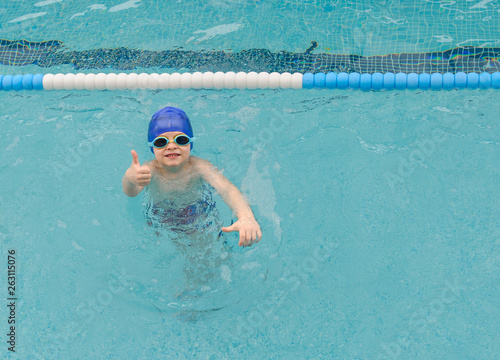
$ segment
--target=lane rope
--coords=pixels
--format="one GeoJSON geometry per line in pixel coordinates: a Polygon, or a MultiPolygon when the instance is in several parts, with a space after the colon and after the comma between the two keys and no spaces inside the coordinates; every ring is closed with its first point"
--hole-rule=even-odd
{"type": "Polygon", "coordinates": [[[377,90],[417,90],[486,89],[491,88],[500,90],[500,72],[488,73],[431,73],[411,74],[399,73],[385,73],[361,74],[356,72],[348,73],[301,73],[233,72],[195,72],[193,73],[174,73],[150,74],[124,73],[72,74],[50,74],[0,75],[0,90],[8,91],[35,90],[123,90],[146,89],[293,89],[359,89],[364,91],[377,90]]]}

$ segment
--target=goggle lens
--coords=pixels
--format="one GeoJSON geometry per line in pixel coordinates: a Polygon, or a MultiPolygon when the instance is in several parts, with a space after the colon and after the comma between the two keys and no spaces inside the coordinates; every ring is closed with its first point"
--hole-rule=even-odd
{"type": "Polygon", "coordinates": [[[188,136],[182,135],[178,135],[174,140],[178,145],[183,146],[184,146],[190,143],[190,138],[188,136]]]}
{"type": "Polygon", "coordinates": [[[156,138],[153,143],[154,147],[158,148],[162,148],[166,146],[168,142],[169,141],[165,138],[156,138]]]}

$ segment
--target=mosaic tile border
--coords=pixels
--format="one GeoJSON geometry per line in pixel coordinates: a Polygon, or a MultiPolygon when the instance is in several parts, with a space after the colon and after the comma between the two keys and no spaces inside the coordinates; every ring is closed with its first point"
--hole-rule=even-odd
{"type": "Polygon", "coordinates": [[[154,51],[123,48],[76,51],[65,48],[63,42],[56,40],[40,42],[29,42],[25,40],[0,40],[0,64],[11,66],[37,65],[41,68],[48,68],[63,65],[71,65],[76,70],[107,69],[129,71],[139,68],[151,68],[170,69],[174,71],[205,71],[260,72],[321,73],[336,72],[368,74],[379,73],[459,73],[492,73],[500,71],[500,48],[461,47],[439,52],[390,54],[377,56],[343,55],[327,54],[323,53],[315,54],[317,43],[313,41],[311,46],[302,53],[284,51],[274,52],[264,49],[251,49],[233,53],[222,51],[194,51],[172,50],[154,51]]]}

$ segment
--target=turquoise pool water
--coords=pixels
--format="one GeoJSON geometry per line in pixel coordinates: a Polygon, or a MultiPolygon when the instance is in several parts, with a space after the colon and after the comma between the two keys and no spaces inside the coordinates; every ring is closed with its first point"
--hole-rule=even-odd
{"type": "MultiPolygon", "coordinates": [[[[496,91],[378,92],[308,90],[267,91],[152,91],[0,92],[0,181],[0,239],[2,258],[2,279],[6,279],[7,250],[16,250],[16,354],[8,351],[8,298],[6,280],[3,285],[1,358],[28,359],[495,359],[500,353],[498,342],[500,244],[499,209],[499,133],[497,115],[500,109],[496,91]],[[263,230],[264,238],[256,247],[238,249],[235,235],[205,234],[213,246],[206,257],[201,249],[186,249],[180,239],[168,233],[156,234],[146,221],[144,197],[128,198],[121,191],[121,179],[130,162],[130,149],[137,149],[141,162],[151,158],[146,142],[146,127],[152,113],[165,105],[181,106],[191,117],[197,139],[194,154],[214,162],[247,197],[263,230]]],[[[8,1],[1,11],[2,29],[12,40],[19,33],[32,42],[53,37],[80,48],[131,45],[154,49],[181,46],[164,33],[157,37],[125,37],[135,28],[121,27],[122,20],[150,12],[153,5],[136,0],[126,10],[108,11],[120,3],[105,3],[106,10],[88,8],[92,3],[78,5],[62,1],[23,9],[8,1]],[[109,17],[116,28],[109,37],[94,31],[92,39],[76,42],[92,32],[92,16],[109,17]],[[86,10],[79,27],[65,28],[61,21],[86,10]],[[8,23],[13,18],[33,13],[47,12],[30,20],[8,23]]],[[[206,23],[217,8],[219,24],[232,23],[267,6],[270,34],[277,13],[284,19],[305,14],[321,23],[335,14],[353,29],[351,6],[335,2],[333,14],[320,3],[311,4],[226,1],[207,5],[206,23]]],[[[242,48],[265,47],[265,39],[259,36],[252,40],[237,30],[202,41],[196,46],[234,48],[235,38],[247,41],[242,48]]],[[[321,33],[323,27],[299,22],[299,27],[286,30],[289,41],[273,38],[272,51],[288,48],[307,29],[321,33]]],[[[199,4],[171,31],[191,36],[196,29],[208,29],[205,23],[187,24],[203,11],[199,4]]],[[[228,226],[234,218],[220,198],[216,198],[221,223],[228,226]]],[[[497,30],[481,25],[473,31],[460,31],[461,39],[474,39],[477,31],[490,36],[497,30]]],[[[485,8],[471,9],[468,15],[484,18],[495,11],[495,3],[484,3],[485,8]]],[[[0,66],[2,74],[41,71],[35,65],[23,67],[0,66]]],[[[455,12],[434,12],[436,19],[448,19],[455,12]]],[[[374,51],[389,43],[389,28],[374,51]]],[[[163,21],[146,18],[137,29],[163,21]]],[[[387,1],[385,12],[394,13],[398,4],[387,1]]],[[[423,39],[438,34],[431,30],[418,36],[423,39]]],[[[72,71],[69,66],[42,71],[72,71]]],[[[398,51],[415,49],[410,41],[398,51]]],[[[443,34],[457,31],[452,23],[443,34]]],[[[410,10],[405,18],[415,26],[410,10]]],[[[426,1],[425,6],[443,5],[426,1]]],[[[429,46],[425,51],[445,48],[429,46]]],[[[429,23],[432,14],[422,17],[429,23]]]]}
{"type": "MultiPolygon", "coordinates": [[[[7,93],[1,106],[3,129],[1,140],[2,207],[1,226],[3,258],[7,249],[16,249],[18,262],[18,358],[139,358],[353,358],[368,359],[398,354],[397,358],[487,359],[500,351],[493,337],[498,331],[498,241],[498,126],[493,92],[333,93],[325,91],[291,92],[245,92],[182,91],[170,93],[167,100],[163,92],[121,93],[7,93]],[[143,161],[149,156],[144,141],[148,115],[165,104],[182,105],[191,116],[199,139],[194,152],[216,163],[247,196],[264,230],[263,242],[248,250],[230,249],[231,259],[218,267],[219,277],[204,294],[176,297],[186,280],[182,271],[186,256],[165,237],[157,237],[145,222],[142,198],[127,199],[122,193],[120,180],[130,161],[129,150],[134,147],[143,161]],[[288,125],[277,134],[272,133],[271,120],[275,129],[287,121],[288,125]],[[253,137],[257,139],[256,147],[245,145],[253,137]],[[26,107],[26,103],[37,104],[37,109],[26,107]]],[[[232,217],[228,209],[220,203],[221,219],[228,225],[232,217]]]]}

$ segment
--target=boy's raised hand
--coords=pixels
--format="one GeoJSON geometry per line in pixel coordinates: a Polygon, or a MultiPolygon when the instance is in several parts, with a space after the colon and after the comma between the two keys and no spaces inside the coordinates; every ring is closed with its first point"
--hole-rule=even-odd
{"type": "Polygon", "coordinates": [[[259,225],[255,219],[249,218],[242,218],[237,221],[229,227],[223,227],[221,230],[225,232],[239,231],[239,246],[250,246],[255,243],[257,243],[261,240],[262,236],[261,230],[259,225]]]}
{"type": "Polygon", "coordinates": [[[149,184],[151,180],[151,172],[150,168],[146,165],[141,165],[139,161],[138,156],[135,150],[131,150],[132,158],[133,158],[132,163],[127,171],[125,175],[130,182],[138,186],[145,186],[149,184]]]}

